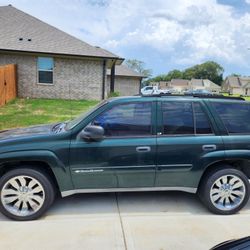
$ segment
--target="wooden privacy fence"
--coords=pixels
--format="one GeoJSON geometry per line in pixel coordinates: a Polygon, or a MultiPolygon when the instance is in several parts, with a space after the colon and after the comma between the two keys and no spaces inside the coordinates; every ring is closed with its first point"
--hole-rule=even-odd
{"type": "Polygon", "coordinates": [[[17,95],[17,66],[13,64],[10,65],[0,66],[0,106],[4,105],[9,101],[15,99],[17,95]]]}

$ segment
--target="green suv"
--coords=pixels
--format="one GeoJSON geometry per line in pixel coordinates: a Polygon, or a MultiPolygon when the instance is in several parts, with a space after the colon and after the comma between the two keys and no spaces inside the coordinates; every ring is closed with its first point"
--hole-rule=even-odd
{"type": "Polygon", "coordinates": [[[50,206],[58,193],[63,197],[79,193],[104,192],[141,191],[162,191],[175,190],[198,194],[201,200],[211,212],[226,215],[236,213],[247,203],[249,196],[250,162],[250,103],[238,98],[227,98],[220,96],[160,96],[142,96],[126,97],[110,99],[101,103],[89,112],[70,122],[3,131],[0,132],[0,210],[5,216],[17,220],[31,220],[40,217],[50,206]]]}

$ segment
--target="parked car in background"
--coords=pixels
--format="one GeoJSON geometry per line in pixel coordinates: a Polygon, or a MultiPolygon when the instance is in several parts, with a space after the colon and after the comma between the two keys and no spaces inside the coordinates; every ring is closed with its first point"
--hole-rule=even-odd
{"type": "Polygon", "coordinates": [[[190,89],[186,91],[185,90],[184,94],[191,95],[213,95],[213,93],[205,89],[198,89],[194,90],[190,89]]]}
{"type": "Polygon", "coordinates": [[[57,192],[63,197],[79,193],[137,191],[162,191],[175,190],[198,194],[201,200],[211,212],[218,214],[227,215],[235,213],[245,206],[249,198],[250,160],[250,103],[238,98],[203,96],[163,96],[141,96],[113,98],[103,102],[89,112],[69,122],[49,125],[10,130],[0,132],[0,211],[8,217],[17,220],[30,220],[35,219],[43,215],[53,202],[57,192]]]}
{"type": "Polygon", "coordinates": [[[166,89],[159,89],[158,86],[146,86],[141,89],[141,94],[144,95],[160,94],[169,94],[170,92],[170,90],[166,89]]]}

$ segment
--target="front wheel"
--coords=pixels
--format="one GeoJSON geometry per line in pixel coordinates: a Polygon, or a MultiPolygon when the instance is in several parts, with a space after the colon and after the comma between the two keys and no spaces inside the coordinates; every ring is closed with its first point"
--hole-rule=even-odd
{"type": "Polygon", "coordinates": [[[34,169],[24,168],[16,169],[7,172],[0,180],[0,211],[6,216],[12,219],[22,221],[29,220],[33,220],[39,218],[50,206],[53,202],[55,194],[54,189],[50,180],[47,175],[39,171],[34,169]]]}
{"type": "Polygon", "coordinates": [[[249,198],[249,184],[248,179],[245,174],[240,171],[236,169],[230,168],[226,168],[224,169],[218,170],[211,173],[204,179],[202,184],[200,188],[200,198],[210,211],[217,214],[226,215],[234,214],[244,207],[247,202],[249,198]]]}

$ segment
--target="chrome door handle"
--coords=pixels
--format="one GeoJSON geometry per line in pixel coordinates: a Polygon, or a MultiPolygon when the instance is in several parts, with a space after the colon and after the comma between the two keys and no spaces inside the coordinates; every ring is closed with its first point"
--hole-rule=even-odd
{"type": "Polygon", "coordinates": [[[139,153],[150,152],[151,151],[151,147],[147,146],[143,146],[139,147],[136,147],[136,151],[139,153]]]}
{"type": "Polygon", "coordinates": [[[216,145],[203,145],[202,147],[203,151],[213,151],[217,149],[216,145]]]}

